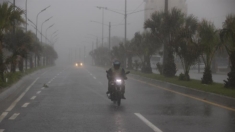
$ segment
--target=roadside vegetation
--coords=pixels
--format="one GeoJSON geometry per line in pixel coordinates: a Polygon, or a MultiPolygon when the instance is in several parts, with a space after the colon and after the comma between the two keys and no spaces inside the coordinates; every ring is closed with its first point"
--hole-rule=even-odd
{"type": "Polygon", "coordinates": [[[24,12],[19,9],[15,9],[15,7],[7,2],[3,2],[0,6],[0,89],[4,87],[8,86],[20,79],[24,75],[32,72],[40,68],[48,66],[53,65],[58,56],[52,45],[41,43],[35,34],[31,31],[26,31],[25,28],[26,20],[22,17],[24,12]]]}
{"type": "Polygon", "coordinates": [[[229,97],[235,98],[235,90],[233,89],[231,89],[223,88],[224,85],[219,83],[207,84],[203,84],[199,83],[201,82],[200,80],[196,80],[192,79],[189,81],[181,81],[177,76],[170,78],[157,74],[148,74],[138,71],[131,70],[131,73],[135,75],[143,76],[144,77],[153,79],[157,80],[174,84],[181,86],[198,90],[203,91],[210,93],[213,93],[226,96],[229,97]]]}
{"type": "MultiPolygon", "coordinates": [[[[90,52],[90,54],[95,61],[102,62],[98,60],[105,61],[101,63],[96,63],[96,65],[103,66],[111,63],[113,58],[119,59],[125,67],[131,70],[134,69],[142,72],[145,77],[147,72],[151,76],[156,76],[166,79],[163,81],[172,81],[172,78],[176,80],[177,84],[190,84],[192,87],[204,90],[211,85],[210,89],[216,89],[214,86],[222,88],[217,93],[224,92],[223,87],[235,90],[235,14],[228,15],[224,23],[222,29],[216,29],[213,22],[204,19],[200,21],[193,15],[187,15],[177,8],[173,8],[172,10],[166,13],[164,12],[156,12],[152,14],[151,18],[144,23],[144,28],[146,29],[143,33],[137,32],[132,39],[127,41],[126,44],[120,43],[120,45],[113,47],[111,51],[107,49],[101,51],[102,47],[90,52]],[[224,81],[224,85],[214,83],[212,79],[212,65],[214,57],[221,51],[225,51],[229,58],[231,71],[228,74],[228,79],[224,81]],[[198,60],[202,60],[205,66],[204,72],[201,80],[197,81],[190,79],[189,72],[192,66],[196,64],[198,60]],[[150,63],[150,57],[157,54],[163,57],[163,63],[158,63],[157,67],[161,75],[156,75],[152,74],[152,69],[150,63]],[[184,71],[181,75],[177,77],[175,75],[177,70],[176,63],[180,63],[184,71]],[[104,58],[105,54],[112,57],[104,58]],[[133,60],[133,57],[138,58],[138,60],[133,60]]],[[[229,93],[234,95],[234,92],[229,93]]]]}

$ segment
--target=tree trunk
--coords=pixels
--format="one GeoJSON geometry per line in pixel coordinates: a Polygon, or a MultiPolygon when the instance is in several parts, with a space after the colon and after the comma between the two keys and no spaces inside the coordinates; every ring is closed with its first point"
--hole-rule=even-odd
{"type": "Polygon", "coordinates": [[[25,65],[25,69],[26,71],[28,67],[26,66],[28,66],[27,62],[28,64],[28,55],[26,53],[25,65]]]}
{"type": "Polygon", "coordinates": [[[35,53],[34,60],[35,58],[34,64],[35,69],[37,66],[37,57],[35,53]]]}
{"type": "Polygon", "coordinates": [[[16,59],[13,54],[11,62],[11,71],[13,74],[16,70],[16,59]]]}
{"type": "Polygon", "coordinates": [[[31,55],[29,58],[30,65],[30,69],[34,68],[33,67],[33,59],[31,55]]]}
{"type": "Polygon", "coordinates": [[[150,62],[150,57],[151,56],[147,55],[145,56],[144,57],[144,66],[142,68],[142,72],[147,73],[152,73],[152,70],[150,62]]]}
{"type": "Polygon", "coordinates": [[[165,57],[167,57],[163,60],[165,60],[163,67],[163,75],[167,77],[174,77],[176,73],[176,65],[174,61],[173,49],[172,49],[169,47],[165,46],[165,48],[167,48],[167,49],[163,51],[168,51],[165,53],[165,57]]]}
{"type": "Polygon", "coordinates": [[[206,67],[205,68],[205,69],[201,83],[204,84],[212,84],[213,83],[211,70],[210,67],[210,66],[206,67]]]}
{"type": "Polygon", "coordinates": [[[3,55],[1,42],[0,40],[0,74],[2,82],[5,82],[4,72],[5,68],[5,66],[3,62],[3,55]]]}
{"type": "Polygon", "coordinates": [[[233,51],[229,57],[230,61],[231,65],[230,63],[231,67],[231,70],[228,74],[228,80],[223,82],[225,82],[225,87],[227,88],[231,88],[235,89],[235,58],[234,60],[235,56],[235,51],[233,51]]]}
{"type": "Polygon", "coordinates": [[[23,70],[24,64],[24,59],[22,57],[19,62],[19,69],[22,73],[24,69],[23,70]]]}
{"type": "Polygon", "coordinates": [[[40,56],[37,56],[37,62],[38,66],[37,64],[38,68],[40,65],[40,59],[41,61],[40,56]]]}
{"type": "Polygon", "coordinates": [[[132,70],[133,69],[132,64],[132,56],[130,54],[128,57],[128,69],[132,70]]]}

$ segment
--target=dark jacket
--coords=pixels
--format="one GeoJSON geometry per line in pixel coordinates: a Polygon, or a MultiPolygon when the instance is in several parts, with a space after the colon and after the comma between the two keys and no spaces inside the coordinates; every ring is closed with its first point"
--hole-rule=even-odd
{"type": "Polygon", "coordinates": [[[128,79],[127,78],[125,72],[126,71],[122,68],[121,68],[117,70],[113,69],[115,68],[110,68],[107,72],[107,79],[110,81],[114,78],[115,74],[119,76],[124,80],[128,79]]]}

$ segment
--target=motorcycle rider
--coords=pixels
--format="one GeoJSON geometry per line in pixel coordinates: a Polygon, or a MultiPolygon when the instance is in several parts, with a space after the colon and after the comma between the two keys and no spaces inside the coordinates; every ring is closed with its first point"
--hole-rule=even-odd
{"type": "MultiPolygon", "coordinates": [[[[116,59],[113,63],[113,66],[109,69],[107,73],[108,85],[108,92],[107,90],[106,94],[110,94],[110,93],[112,89],[110,82],[114,79],[115,76],[120,76],[123,80],[127,80],[126,73],[125,75],[125,70],[119,66],[121,66],[121,63],[117,60],[116,59]]],[[[126,99],[124,95],[125,91],[125,84],[122,89],[122,99],[126,99]]]]}

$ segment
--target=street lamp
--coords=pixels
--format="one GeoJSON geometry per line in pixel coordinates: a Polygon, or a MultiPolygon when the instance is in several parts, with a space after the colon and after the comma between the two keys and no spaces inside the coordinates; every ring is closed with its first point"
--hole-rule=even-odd
{"type": "Polygon", "coordinates": [[[125,37],[124,44],[126,44],[127,32],[127,15],[131,15],[132,14],[137,13],[148,10],[153,10],[153,8],[141,10],[128,13],[127,12],[127,4],[126,0],[125,1],[125,13],[121,13],[107,8],[106,9],[106,10],[122,15],[124,15],[125,23],[125,37]]]}
{"type": "Polygon", "coordinates": [[[109,27],[109,49],[110,51],[111,39],[111,26],[112,26],[125,25],[123,24],[119,24],[111,25],[111,22],[108,23],[110,24],[106,24],[95,21],[91,21],[91,22],[101,24],[109,27]]]}
{"type": "Polygon", "coordinates": [[[104,9],[107,10],[107,7],[101,7],[97,6],[98,9],[102,10],[102,48],[103,46],[103,40],[104,28],[103,30],[104,26],[103,28],[104,18],[104,9]]]}
{"type": "Polygon", "coordinates": [[[49,18],[44,21],[41,25],[41,44],[42,42],[42,34],[43,30],[42,32],[43,28],[43,24],[49,21],[53,16],[49,18]]]}
{"type": "Polygon", "coordinates": [[[48,40],[47,35],[47,33],[48,29],[49,29],[55,25],[53,24],[47,28],[46,31],[46,40],[48,40]]]}
{"type": "Polygon", "coordinates": [[[36,19],[36,37],[37,35],[37,30],[38,18],[39,14],[40,14],[50,7],[51,6],[49,6],[45,8],[38,13],[36,19]]]}
{"type": "Polygon", "coordinates": [[[96,50],[98,47],[98,40],[99,42],[98,36],[91,34],[87,34],[96,38],[96,50]]]}

